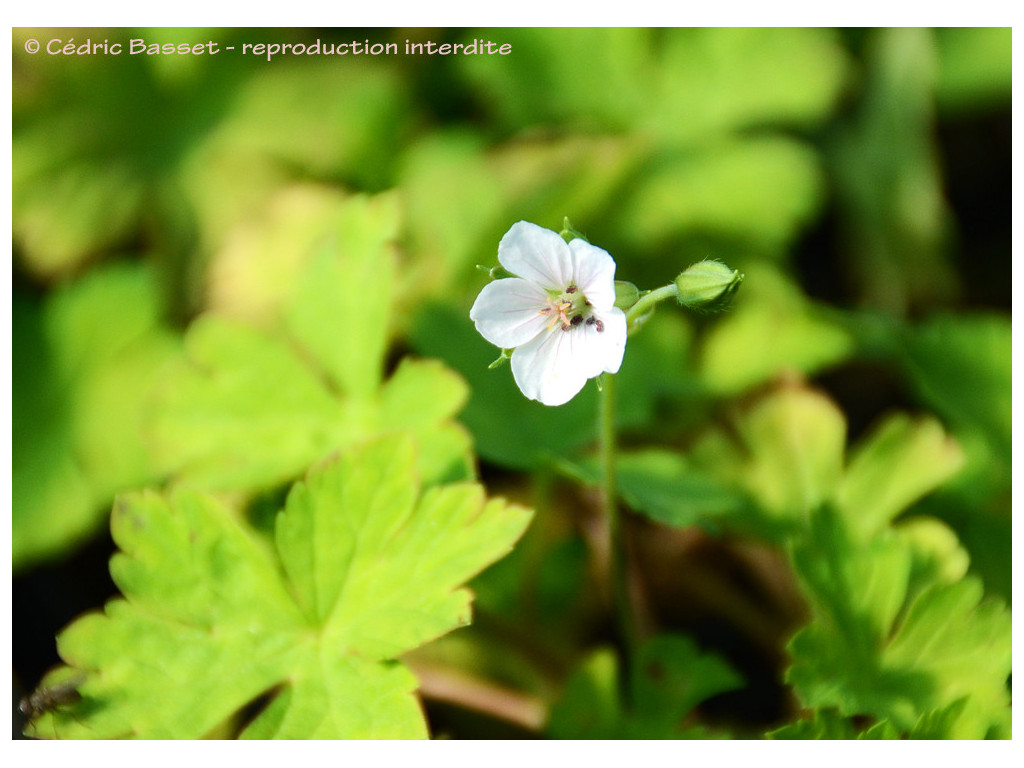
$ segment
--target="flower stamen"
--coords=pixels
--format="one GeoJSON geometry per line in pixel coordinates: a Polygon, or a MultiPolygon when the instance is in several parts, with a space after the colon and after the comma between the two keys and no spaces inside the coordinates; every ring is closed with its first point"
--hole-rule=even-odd
{"type": "MultiPolygon", "coordinates": [[[[576,313],[575,303],[570,299],[566,298],[566,294],[561,294],[557,300],[548,297],[547,302],[548,306],[539,310],[541,315],[554,315],[548,327],[549,331],[554,329],[561,322],[562,330],[567,330],[573,325],[577,324],[576,318],[580,316],[576,313]]],[[[576,286],[572,285],[566,293],[575,292],[576,286]]]]}

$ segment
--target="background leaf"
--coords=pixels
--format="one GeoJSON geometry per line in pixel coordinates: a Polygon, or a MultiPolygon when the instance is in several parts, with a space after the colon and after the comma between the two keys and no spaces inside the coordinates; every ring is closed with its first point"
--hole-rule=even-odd
{"type": "Polygon", "coordinates": [[[159,478],[158,462],[144,436],[150,393],[178,352],[174,338],[160,319],[162,301],[152,269],[126,263],[101,269],[53,294],[42,308],[23,299],[15,303],[14,367],[17,385],[13,406],[12,438],[16,449],[13,460],[12,553],[16,571],[81,543],[95,534],[115,493],[159,478]]]}
{"type": "Polygon", "coordinates": [[[347,446],[385,430],[413,428],[424,443],[421,468],[433,479],[464,479],[472,474],[468,437],[450,420],[467,397],[464,382],[436,363],[405,360],[383,385],[384,357],[390,338],[397,213],[392,197],[337,199],[330,196],[317,199],[315,215],[306,219],[320,236],[310,239],[310,255],[295,255],[284,262],[285,284],[269,303],[270,313],[259,322],[226,319],[212,313],[195,321],[185,335],[186,361],[165,384],[156,415],[156,439],[167,470],[213,489],[264,490],[294,478],[330,450],[347,446]]]}
{"type": "Polygon", "coordinates": [[[656,739],[707,738],[712,735],[705,728],[688,726],[683,721],[692,709],[708,698],[740,686],[743,681],[727,664],[713,654],[702,653],[691,639],[666,635],[651,639],[640,651],[629,677],[630,695],[626,704],[620,695],[616,658],[610,651],[595,651],[566,685],[565,694],[552,711],[549,732],[554,739],[656,739]]]}

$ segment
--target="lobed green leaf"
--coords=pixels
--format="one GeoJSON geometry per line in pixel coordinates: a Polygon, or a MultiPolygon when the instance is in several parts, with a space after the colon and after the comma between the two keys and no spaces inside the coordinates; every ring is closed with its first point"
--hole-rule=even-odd
{"type": "Polygon", "coordinates": [[[60,634],[58,648],[67,665],[84,674],[79,703],[47,713],[29,726],[32,735],[66,738],[199,738],[233,719],[257,698],[268,701],[242,734],[250,738],[422,738],[428,732],[415,694],[416,679],[395,657],[470,621],[470,596],[463,583],[509,551],[530,521],[530,512],[500,500],[487,500],[480,486],[468,482],[421,489],[413,437],[398,433],[353,448],[314,467],[291,491],[278,519],[273,548],[212,497],[182,487],[166,496],[145,492],[121,497],[112,515],[112,532],[120,550],[111,561],[111,574],[123,594],[99,612],[78,619],[60,634]]]}

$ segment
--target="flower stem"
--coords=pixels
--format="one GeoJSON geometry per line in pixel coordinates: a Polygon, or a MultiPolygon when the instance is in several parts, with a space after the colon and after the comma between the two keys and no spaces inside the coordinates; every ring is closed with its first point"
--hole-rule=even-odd
{"type": "Polygon", "coordinates": [[[600,402],[600,435],[602,474],[602,494],[606,517],[608,564],[608,592],[611,599],[619,637],[625,657],[621,666],[622,674],[627,674],[635,651],[637,639],[630,596],[629,579],[628,552],[622,529],[620,512],[617,502],[617,488],[615,464],[616,444],[615,417],[615,375],[604,374],[600,402]]]}
{"type": "Polygon", "coordinates": [[[641,296],[637,302],[626,312],[627,328],[632,330],[637,322],[653,309],[656,304],[668,298],[675,298],[678,294],[678,290],[674,283],[652,290],[641,296]]]}

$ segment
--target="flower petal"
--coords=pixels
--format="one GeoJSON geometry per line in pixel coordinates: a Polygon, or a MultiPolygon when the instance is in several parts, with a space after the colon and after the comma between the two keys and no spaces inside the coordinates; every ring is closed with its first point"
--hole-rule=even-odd
{"type": "Polygon", "coordinates": [[[471,308],[470,317],[474,322],[478,332],[489,342],[505,349],[514,348],[529,341],[548,328],[551,319],[540,311],[546,307],[547,295],[542,288],[526,280],[518,278],[507,278],[496,280],[484,286],[471,308]]]}
{"type": "Polygon", "coordinates": [[[595,311],[592,315],[603,323],[603,332],[597,333],[595,324],[591,326],[581,326],[588,334],[587,339],[588,349],[595,350],[590,354],[596,359],[594,365],[595,369],[599,363],[601,369],[588,373],[591,378],[601,372],[617,373],[623,360],[627,337],[627,325],[625,313],[615,306],[606,311],[595,311]]]}
{"type": "Polygon", "coordinates": [[[572,254],[563,238],[555,232],[524,220],[513,225],[501,239],[498,249],[498,261],[509,271],[546,289],[562,291],[571,283],[574,275],[572,254]]]}
{"type": "Polygon", "coordinates": [[[626,338],[626,325],[624,312],[614,307],[612,311],[604,313],[593,313],[591,322],[585,322],[565,333],[572,336],[573,363],[587,379],[594,378],[603,372],[616,373],[619,369],[623,358],[626,338]]]}
{"type": "Polygon", "coordinates": [[[600,310],[608,310],[614,306],[615,298],[614,278],[616,269],[615,260],[604,250],[578,238],[571,241],[568,246],[572,253],[576,269],[574,276],[576,284],[593,306],[600,310]]]}
{"type": "Polygon", "coordinates": [[[558,329],[540,335],[531,341],[516,348],[511,357],[512,372],[517,385],[526,397],[550,406],[562,405],[574,397],[585,385],[587,377],[576,361],[580,351],[579,344],[583,335],[558,329]]]}

